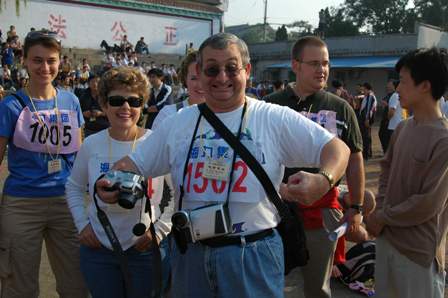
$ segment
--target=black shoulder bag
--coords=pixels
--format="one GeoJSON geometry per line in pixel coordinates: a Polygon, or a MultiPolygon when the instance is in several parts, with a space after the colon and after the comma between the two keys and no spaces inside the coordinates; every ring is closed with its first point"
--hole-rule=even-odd
{"type": "Polygon", "coordinates": [[[285,272],[285,276],[293,269],[299,266],[305,266],[309,258],[309,253],[306,244],[306,239],[304,227],[301,219],[296,216],[288,203],[283,202],[276,190],[269,177],[263,168],[250,152],[208,107],[205,103],[197,105],[201,113],[223,138],[235,151],[248,166],[258,179],[262,185],[269,199],[275,206],[280,214],[281,220],[277,228],[283,242],[285,272]]]}

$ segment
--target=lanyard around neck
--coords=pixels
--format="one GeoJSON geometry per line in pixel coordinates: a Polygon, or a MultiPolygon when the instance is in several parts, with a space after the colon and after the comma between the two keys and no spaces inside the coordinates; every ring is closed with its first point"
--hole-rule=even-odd
{"type": "MultiPolygon", "coordinates": [[[[109,164],[111,163],[112,151],[112,146],[111,142],[112,136],[111,138],[110,133],[108,130],[108,160],[109,164]]],[[[138,133],[138,127],[137,129],[134,138],[134,139],[131,146],[131,153],[134,152],[136,144],[138,133]]]]}
{"type": "Polygon", "coordinates": [[[55,88],[55,94],[53,98],[54,102],[54,111],[56,116],[57,136],[58,134],[57,141],[58,139],[57,145],[57,149],[56,156],[53,156],[51,152],[50,151],[48,143],[48,138],[50,137],[50,133],[49,128],[45,124],[41,118],[36,107],[33,99],[28,89],[28,87],[25,87],[24,90],[26,94],[29,98],[31,103],[34,110],[35,111],[32,111],[40,125],[42,126],[44,131],[45,143],[47,151],[47,152],[52,160],[56,160],[58,158],[60,151],[61,147],[60,136],[59,132],[60,130],[59,112],[57,104],[57,92],[55,88]]]}
{"type": "MultiPolygon", "coordinates": [[[[196,123],[192,138],[190,144],[186,159],[184,166],[183,176],[182,179],[182,183],[180,186],[179,206],[179,210],[182,210],[182,204],[185,191],[184,190],[185,179],[187,172],[188,168],[188,164],[194,143],[195,138],[202,118],[202,114],[201,112],[196,123]]],[[[230,193],[231,186],[233,179],[234,166],[236,158],[236,153],[234,150],[233,156],[230,173],[227,189],[227,196],[225,206],[227,206],[229,201],[230,193]]],[[[240,122],[239,128],[237,134],[237,138],[240,139],[247,106],[247,101],[245,101],[242,112],[240,122]]]]}

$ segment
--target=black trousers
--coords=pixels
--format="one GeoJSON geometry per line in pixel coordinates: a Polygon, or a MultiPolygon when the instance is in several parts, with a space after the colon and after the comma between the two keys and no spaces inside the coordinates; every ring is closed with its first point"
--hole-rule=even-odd
{"type": "Polygon", "coordinates": [[[368,160],[371,156],[372,158],[372,148],[371,143],[372,145],[371,136],[371,127],[366,127],[364,122],[360,122],[362,123],[359,123],[361,133],[363,142],[363,156],[364,160],[368,160]]]}
{"type": "Polygon", "coordinates": [[[386,128],[382,128],[384,129],[380,129],[379,133],[378,133],[381,144],[383,151],[384,155],[386,153],[390,140],[391,137],[394,131],[386,128]]]}

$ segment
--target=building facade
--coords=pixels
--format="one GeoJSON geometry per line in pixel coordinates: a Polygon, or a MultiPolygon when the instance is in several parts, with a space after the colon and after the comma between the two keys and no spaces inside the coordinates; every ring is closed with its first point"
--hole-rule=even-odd
{"type": "Polygon", "coordinates": [[[143,36],[149,45],[149,49],[152,53],[173,54],[184,54],[186,45],[192,43],[196,47],[205,39],[211,35],[222,31],[222,18],[226,5],[226,1],[220,0],[182,1],[176,0],[143,0],[137,1],[99,0],[49,0],[27,0],[26,5],[21,5],[19,16],[16,14],[15,1],[8,0],[0,13],[0,28],[6,33],[10,25],[15,25],[19,37],[24,37],[32,26],[37,29],[46,28],[57,32],[65,47],[85,49],[98,49],[102,40],[112,45],[115,43],[119,44],[123,35],[127,35],[129,41],[134,44],[143,36]]]}
{"type": "MultiPolygon", "coordinates": [[[[371,36],[358,36],[329,38],[325,39],[329,49],[331,68],[329,82],[336,78],[345,83],[347,89],[354,92],[356,88],[356,84],[368,82],[372,85],[378,97],[385,96],[385,86],[388,79],[397,78],[394,67],[399,58],[409,51],[417,48],[434,46],[448,48],[448,33],[443,31],[438,27],[417,23],[415,34],[395,34],[371,36]]],[[[295,81],[295,76],[291,69],[291,49],[294,41],[249,44],[254,81],[273,80],[282,80],[295,81]]]]}

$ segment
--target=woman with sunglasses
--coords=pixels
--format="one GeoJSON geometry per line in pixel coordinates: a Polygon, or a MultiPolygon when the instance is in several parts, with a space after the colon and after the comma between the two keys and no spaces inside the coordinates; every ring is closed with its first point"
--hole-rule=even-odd
{"type": "Polygon", "coordinates": [[[161,213],[158,207],[163,191],[163,177],[150,179],[148,192],[150,196],[152,220],[145,211],[146,203],[145,199],[138,200],[133,209],[125,209],[116,204],[106,204],[98,199],[98,206],[106,213],[125,254],[129,268],[130,286],[124,286],[124,281],[120,267],[120,263],[97,216],[97,211],[93,196],[94,192],[93,187],[98,177],[112,168],[114,162],[134,151],[135,147],[150,135],[152,131],[136,126],[142,111],[143,106],[149,95],[149,85],[148,80],[144,74],[136,68],[123,66],[109,70],[104,74],[99,83],[99,102],[110,123],[110,127],[86,138],[78,154],[66,187],[67,189],[68,203],[78,230],[81,244],[81,269],[93,298],[104,297],[104,298],[125,297],[124,292],[132,289],[133,295],[126,298],[139,297],[137,298],[152,297],[152,281],[153,241],[159,241],[167,235],[171,228],[171,214],[167,208],[161,213]],[[137,236],[133,234],[134,226],[143,222],[143,235],[137,236]],[[155,230],[158,239],[153,238],[149,229],[150,223],[156,219],[155,230]],[[84,204],[84,198],[87,188],[89,192],[89,203],[86,211],[84,204]]]}
{"type": "Polygon", "coordinates": [[[161,109],[159,113],[153,123],[152,130],[155,130],[163,121],[165,119],[179,110],[190,105],[199,104],[205,101],[204,92],[202,91],[196,69],[197,65],[197,51],[193,51],[188,54],[183,60],[180,68],[179,77],[182,83],[187,89],[187,95],[185,99],[180,102],[176,104],[168,105],[161,109]]]}
{"type": "Polygon", "coordinates": [[[79,244],[75,227],[65,199],[65,186],[76,152],[80,149],[83,119],[78,99],[75,95],[64,90],[54,88],[52,82],[57,77],[60,61],[61,45],[56,33],[47,31],[33,31],[26,36],[24,44],[24,63],[29,75],[29,82],[27,86],[16,93],[8,96],[0,103],[0,163],[8,146],[8,165],[9,175],[5,181],[0,207],[0,261],[1,297],[39,297],[39,272],[42,244],[45,239],[47,252],[56,280],[56,290],[61,297],[88,297],[79,266],[79,244]]]}

